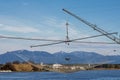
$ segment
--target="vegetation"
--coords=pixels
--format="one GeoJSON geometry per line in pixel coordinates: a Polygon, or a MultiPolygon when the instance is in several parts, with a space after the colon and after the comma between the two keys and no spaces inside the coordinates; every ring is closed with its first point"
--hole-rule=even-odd
{"type": "MultiPolygon", "coordinates": [[[[43,65],[45,66],[38,64],[33,63],[35,62],[31,62],[27,63],[29,62],[23,62],[15,61],[13,62],[7,62],[6,64],[0,65],[1,66],[0,69],[3,70],[8,70],[22,72],[20,71],[25,71],[29,72],[34,71],[50,71],[51,69],[51,71],[55,69],[52,69],[52,64],[50,65],[51,64],[47,65],[43,65]]],[[[101,69],[99,70],[106,69],[120,69],[120,64],[100,64],[102,65],[93,64],[94,67],[93,67],[89,69],[85,69],[88,70],[92,70],[101,69]]],[[[66,71],[61,69],[66,69],[67,70],[68,68],[70,71],[70,67],[73,66],[84,66],[84,67],[89,65],[86,64],[73,64],[69,65],[63,65],[64,67],[62,68],[57,69],[60,71],[66,71]],[[65,68],[65,66],[68,67],[66,68],[65,68]]]]}
{"type": "Polygon", "coordinates": [[[111,69],[109,68],[114,69],[120,69],[120,64],[103,64],[95,67],[96,68],[108,68],[111,69]]]}
{"type": "Polygon", "coordinates": [[[42,70],[42,67],[39,65],[38,67],[34,67],[38,65],[32,66],[34,65],[30,65],[33,63],[29,64],[28,62],[24,62],[14,61],[15,62],[10,63],[12,62],[9,62],[5,64],[1,67],[1,70],[6,70],[17,71],[21,72],[19,71],[38,71],[42,70]]]}

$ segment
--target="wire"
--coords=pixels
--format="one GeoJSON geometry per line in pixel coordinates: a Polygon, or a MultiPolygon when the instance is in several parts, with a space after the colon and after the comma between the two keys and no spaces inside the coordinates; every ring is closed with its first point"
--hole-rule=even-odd
{"type": "Polygon", "coordinates": [[[74,43],[82,43],[95,44],[115,44],[117,43],[107,42],[92,42],[80,41],[74,41],[74,43]]]}
{"type": "MultiPolygon", "coordinates": [[[[62,9],[62,10],[75,18],[87,25],[98,32],[102,34],[106,34],[109,33],[104,30],[98,27],[97,26],[97,25],[92,24],[89,22],[85,20],[74,14],[65,9],[62,9]]],[[[112,40],[118,44],[120,44],[119,38],[113,35],[105,35],[106,37],[112,40]]]]}
{"type": "MultiPolygon", "coordinates": [[[[31,38],[18,37],[13,37],[9,36],[11,37],[7,36],[0,35],[0,38],[13,39],[28,40],[32,40],[39,41],[65,41],[63,40],[59,40],[47,39],[43,39],[31,38]]],[[[87,37],[84,38],[88,39],[86,38],[90,38],[94,37],[92,38],[97,37],[107,35],[116,34],[116,32],[112,33],[110,33],[106,34],[98,35],[87,37]]],[[[77,38],[79,39],[75,39],[73,40],[78,40],[82,38],[77,38]]]]}
{"type": "Polygon", "coordinates": [[[35,38],[37,39],[33,38],[28,38],[18,37],[14,37],[2,36],[0,34],[0,38],[12,39],[16,39],[25,40],[29,40],[42,41],[61,41],[63,40],[58,40],[46,39],[39,39],[35,38]]]}
{"type": "MultiPolygon", "coordinates": [[[[114,33],[107,33],[109,34],[104,34],[91,36],[87,37],[74,39],[72,40],[62,41],[54,43],[44,44],[40,45],[36,45],[30,46],[32,48],[33,47],[46,46],[58,44],[69,42],[73,42],[79,40],[81,40],[93,38],[102,36],[107,35],[116,34],[114,33]]],[[[90,43],[90,42],[89,41],[89,43],[90,43]]]]}
{"type": "Polygon", "coordinates": [[[24,58],[23,56],[18,54],[13,54],[15,55],[24,61],[25,61],[29,64],[37,68],[41,68],[40,67],[28,61],[30,59],[24,55],[24,58]]]}
{"type": "Polygon", "coordinates": [[[63,43],[67,42],[65,41],[60,41],[62,42],[51,43],[47,44],[37,45],[30,46],[31,48],[34,47],[45,46],[53,45],[63,43]]]}
{"type": "Polygon", "coordinates": [[[117,33],[115,32],[111,33],[110,33],[98,35],[91,36],[82,38],[79,38],[71,40],[72,41],[80,40],[93,38],[102,36],[115,34],[117,33]]]}

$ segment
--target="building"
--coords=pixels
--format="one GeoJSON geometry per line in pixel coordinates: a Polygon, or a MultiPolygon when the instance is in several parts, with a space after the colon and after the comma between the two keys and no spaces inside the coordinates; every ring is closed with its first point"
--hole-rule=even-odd
{"type": "Polygon", "coordinates": [[[59,64],[53,64],[52,68],[55,69],[61,68],[63,65],[59,64]]]}

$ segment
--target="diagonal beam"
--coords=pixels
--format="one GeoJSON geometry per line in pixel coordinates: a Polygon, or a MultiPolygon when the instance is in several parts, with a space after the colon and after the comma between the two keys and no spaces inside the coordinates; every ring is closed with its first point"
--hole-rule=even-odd
{"type": "Polygon", "coordinates": [[[69,42],[74,42],[74,41],[87,39],[98,37],[108,35],[116,34],[116,32],[112,33],[105,34],[97,35],[87,37],[74,39],[70,40],[57,42],[45,44],[39,45],[34,45],[30,46],[31,48],[34,47],[46,46],[59,44],[69,42]]]}
{"type": "MultiPolygon", "coordinates": [[[[87,25],[98,32],[102,34],[107,34],[108,32],[100,28],[94,24],[92,24],[89,22],[76,15],[73,13],[72,13],[69,11],[65,9],[62,9],[62,10],[75,18],[87,25]]],[[[105,36],[118,44],[120,44],[120,39],[117,37],[113,35],[105,35],[105,36]]]]}

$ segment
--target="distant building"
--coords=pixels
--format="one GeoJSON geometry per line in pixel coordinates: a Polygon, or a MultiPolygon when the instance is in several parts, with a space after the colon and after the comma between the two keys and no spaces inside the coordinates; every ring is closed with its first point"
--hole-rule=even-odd
{"type": "Polygon", "coordinates": [[[42,61],[40,65],[43,66],[43,62],[42,61]]]}
{"type": "Polygon", "coordinates": [[[53,67],[55,69],[62,67],[64,65],[58,64],[53,64],[52,68],[53,67]]]}

